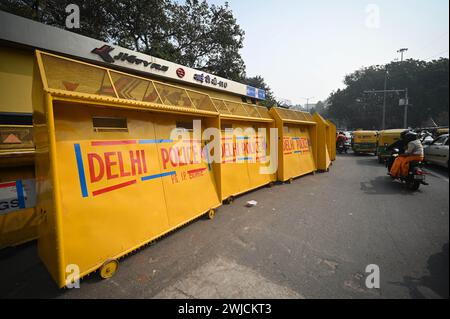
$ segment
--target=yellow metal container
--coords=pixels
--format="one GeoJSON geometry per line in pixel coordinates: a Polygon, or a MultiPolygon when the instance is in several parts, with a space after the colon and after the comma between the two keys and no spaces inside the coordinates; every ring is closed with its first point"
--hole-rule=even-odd
{"type": "Polygon", "coordinates": [[[356,154],[361,153],[371,153],[376,154],[377,150],[378,131],[365,131],[361,130],[359,131],[354,131],[353,133],[352,146],[353,150],[356,154]]]}
{"type": "Polygon", "coordinates": [[[14,125],[0,125],[0,249],[11,246],[15,246],[36,239],[37,237],[37,227],[39,220],[34,209],[35,201],[34,158],[34,145],[32,139],[32,126],[14,125]]]}
{"type": "Polygon", "coordinates": [[[297,111],[275,107],[270,109],[270,113],[275,120],[279,138],[278,149],[278,180],[283,181],[287,181],[292,179],[316,171],[317,149],[317,124],[310,113],[297,111]]]}
{"type": "Polygon", "coordinates": [[[38,248],[40,257],[59,287],[65,287],[68,274],[66,266],[77,265],[80,277],[100,268],[101,277],[106,277],[117,268],[117,259],[203,214],[212,212],[220,203],[213,167],[203,160],[207,155],[202,134],[204,128],[217,125],[218,113],[212,101],[208,95],[41,52],[36,52],[42,83],[35,82],[34,95],[37,188],[37,208],[44,216],[39,228],[38,248]],[[200,131],[193,125],[193,120],[201,120],[200,131]]]}
{"type": "Polygon", "coordinates": [[[331,162],[336,160],[336,145],[337,129],[335,124],[329,120],[327,120],[327,122],[329,126],[329,138],[327,143],[328,145],[330,157],[331,162]]]}
{"type": "Polygon", "coordinates": [[[327,171],[331,164],[331,160],[330,153],[332,149],[329,145],[330,135],[330,126],[328,122],[320,115],[318,113],[314,113],[313,116],[314,121],[317,123],[317,169],[323,171],[327,171]]]}
{"type": "Polygon", "coordinates": [[[267,167],[270,163],[270,128],[273,127],[274,120],[269,116],[267,108],[249,104],[215,98],[213,100],[220,114],[221,154],[220,165],[216,165],[216,169],[218,173],[220,196],[222,200],[231,201],[233,197],[238,195],[268,184],[276,180],[275,174],[269,174],[261,173],[260,168],[267,167]]]}
{"type": "Polygon", "coordinates": [[[37,225],[39,220],[33,207],[35,202],[34,177],[34,149],[32,125],[18,125],[17,121],[24,116],[31,116],[32,110],[32,91],[34,60],[34,54],[30,51],[10,48],[0,45],[0,96],[0,113],[3,117],[0,127],[0,249],[9,246],[15,246],[37,238],[37,225]]]}

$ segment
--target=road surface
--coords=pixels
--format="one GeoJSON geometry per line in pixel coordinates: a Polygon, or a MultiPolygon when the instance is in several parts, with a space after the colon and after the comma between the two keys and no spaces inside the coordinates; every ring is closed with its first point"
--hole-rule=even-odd
{"type": "Polygon", "coordinates": [[[153,244],[122,260],[115,276],[108,280],[100,280],[95,274],[81,281],[81,289],[58,290],[38,258],[35,243],[0,252],[0,298],[30,297],[51,298],[449,298],[449,183],[447,170],[432,167],[428,179],[430,186],[425,186],[413,194],[396,182],[392,182],[374,156],[357,156],[350,154],[339,156],[328,173],[304,176],[290,184],[280,184],[270,188],[262,188],[237,198],[234,203],[220,208],[214,220],[200,219],[174,232],[153,244]],[[380,270],[380,289],[367,289],[366,284],[366,265],[376,264],[380,270]],[[257,207],[244,207],[248,200],[257,200],[257,207]]]}

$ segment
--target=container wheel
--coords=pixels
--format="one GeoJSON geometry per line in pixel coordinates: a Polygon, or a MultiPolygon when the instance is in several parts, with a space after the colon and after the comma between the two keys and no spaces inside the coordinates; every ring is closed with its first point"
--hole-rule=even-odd
{"type": "Polygon", "coordinates": [[[229,196],[231,197],[226,198],[224,202],[226,202],[224,203],[228,205],[230,204],[234,201],[234,197],[233,196],[229,196]]]}
{"type": "Polygon", "coordinates": [[[108,260],[100,267],[99,274],[102,279],[106,279],[110,278],[114,275],[118,268],[118,261],[114,260],[108,260]]]}
{"type": "Polygon", "coordinates": [[[210,209],[207,214],[208,219],[212,220],[215,216],[215,211],[214,209],[210,209]]]}
{"type": "Polygon", "coordinates": [[[292,184],[293,182],[293,178],[288,178],[290,179],[286,182],[289,184],[292,184]]]}
{"type": "Polygon", "coordinates": [[[270,182],[268,185],[269,188],[271,188],[275,185],[274,182],[270,182]]]}

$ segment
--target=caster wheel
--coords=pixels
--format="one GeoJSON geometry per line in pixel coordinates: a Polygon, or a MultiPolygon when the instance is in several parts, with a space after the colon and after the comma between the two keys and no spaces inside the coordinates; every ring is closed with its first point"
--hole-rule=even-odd
{"type": "Polygon", "coordinates": [[[288,184],[292,184],[293,183],[293,179],[291,177],[287,182],[288,184]]]}
{"type": "Polygon", "coordinates": [[[114,275],[118,268],[118,262],[115,260],[108,260],[102,265],[99,271],[99,274],[102,279],[106,279],[110,278],[114,275]]]}
{"type": "Polygon", "coordinates": [[[214,209],[210,209],[207,214],[208,219],[212,220],[215,216],[215,211],[214,209]]]}
{"type": "Polygon", "coordinates": [[[272,188],[274,186],[274,182],[270,182],[267,186],[270,188],[272,188]]]}
{"type": "Polygon", "coordinates": [[[232,196],[228,197],[227,199],[225,199],[224,203],[228,205],[232,203],[234,201],[234,197],[232,196]]]}

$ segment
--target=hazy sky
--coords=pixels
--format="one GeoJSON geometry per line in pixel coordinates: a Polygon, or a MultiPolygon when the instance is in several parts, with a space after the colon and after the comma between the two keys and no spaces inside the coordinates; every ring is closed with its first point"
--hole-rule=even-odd
{"type": "MultiPolygon", "coordinates": [[[[312,0],[308,1],[294,0],[227,0],[238,22],[246,33],[242,55],[246,64],[248,76],[262,75],[271,87],[278,98],[291,100],[293,104],[305,104],[303,97],[314,97],[309,103],[326,99],[331,91],[343,87],[344,76],[363,66],[386,63],[400,57],[396,51],[401,48],[409,48],[404,58],[414,58],[429,59],[449,56],[449,0],[374,0],[370,1],[358,0],[312,0]]],[[[209,3],[223,4],[225,0],[208,0],[209,3]]]]}

